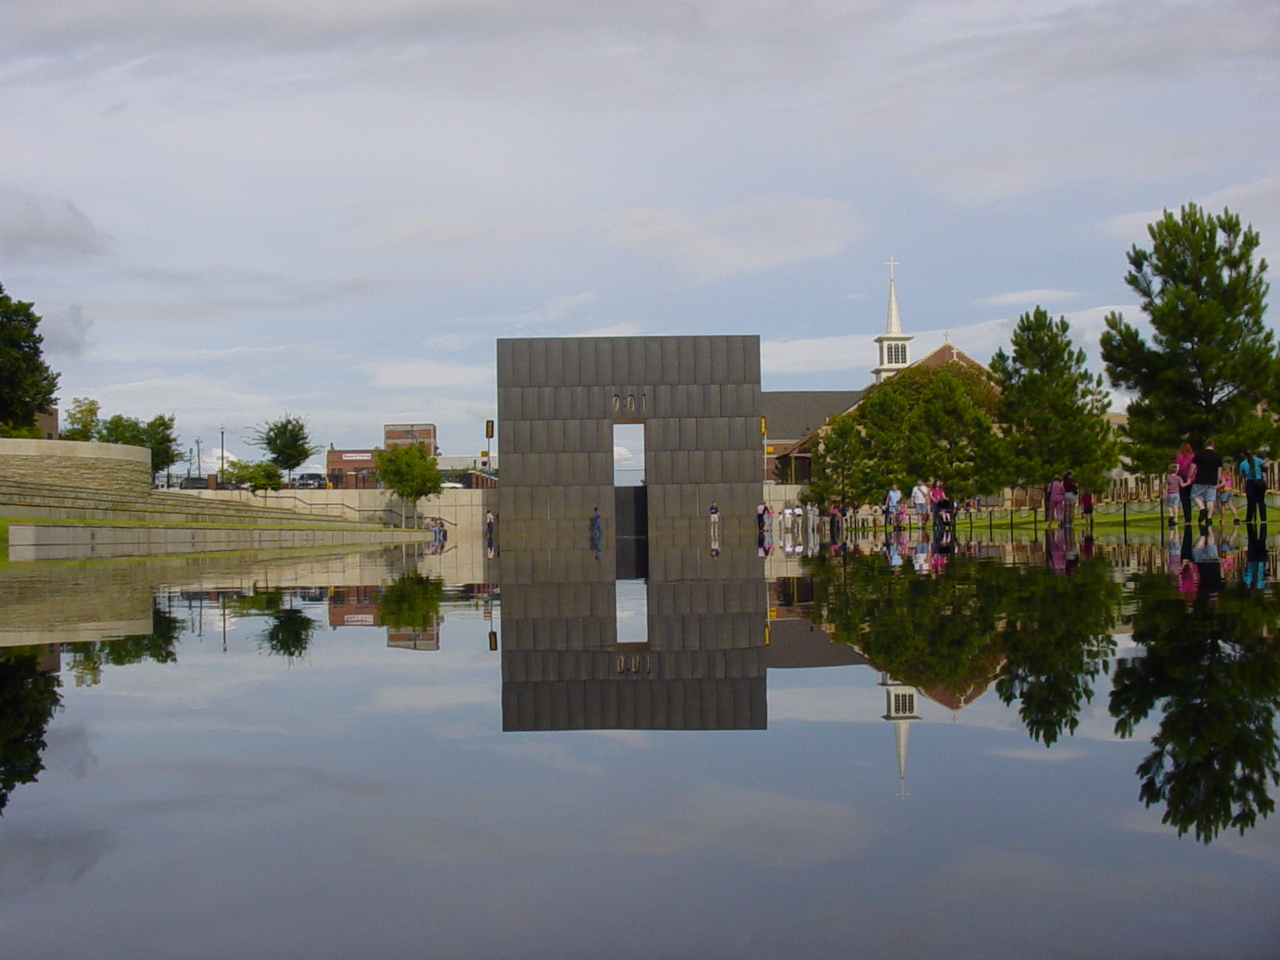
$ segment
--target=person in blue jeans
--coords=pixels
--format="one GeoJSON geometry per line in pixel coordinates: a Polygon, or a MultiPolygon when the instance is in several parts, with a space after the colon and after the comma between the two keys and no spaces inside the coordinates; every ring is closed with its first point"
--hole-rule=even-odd
{"type": "Polygon", "coordinates": [[[1258,521],[1263,523],[1267,521],[1265,496],[1266,492],[1266,482],[1264,478],[1265,461],[1250,450],[1243,450],[1240,456],[1239,469],[1244,480],[1246,500],[1246,524],[1258,521]]]}

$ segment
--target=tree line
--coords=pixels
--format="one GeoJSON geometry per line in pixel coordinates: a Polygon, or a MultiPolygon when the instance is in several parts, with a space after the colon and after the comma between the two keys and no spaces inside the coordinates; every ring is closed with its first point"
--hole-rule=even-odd
{"type": "Polygon", "coordinates": [[[1066,317],[1053,318],[1040,306],[1018,318],[1008,350],[997,349],[988,369],[959,363],[909,368],[870,389],[854,409],[833,418],[814,443],[809,497],[820,504],[877,501],[894,481],[906,489],[919,480],[940,479],[953,498],[994,493],[1005,487],[1038,487],[1069,469],[1083,488],[1101,489],[1117,464],[1135,473],[1163,473],[1181,442],[1199,447],[1210,438],[1228,455],[1247,449],[1271,457],[1280,443],[1280,360],[1272,331],[1265,325],[1267,260],[1256,257],[1260,236],[1228,210],[1216,216],[1190,203],[1149,225],[1150,249],[1131,247],[1126,284],[1137,294],[1150,336],[1118,312],[1109,313],[1099,346],[1110,386],[1130,395],[1126,424],[1116,429],[1108,417],[1111,402],[1102,377],[1088,372],[1085,352],[1074,345],[1066,317]]]}

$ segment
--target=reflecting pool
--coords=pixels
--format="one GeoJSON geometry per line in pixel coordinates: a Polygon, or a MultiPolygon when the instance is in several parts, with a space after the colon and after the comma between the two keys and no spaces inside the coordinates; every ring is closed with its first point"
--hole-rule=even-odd
{"type": "Polygon", "coordinates": [[[1055,530],[1029,542],[980,542],[927,535],[849,540],[840,548],[760,555],[754,526],[705,518],[642,549],[616,550],[587,509],[567,527],[480,547],[67,564],[13,564],[0,571],[0,935],[5,958],[762,957],[1274,957],[1280,938],[1280,818],[1272,814],[1280,761],[1277,543],[1256,529],[1226,536],[1187,529],[1144,544],[1097,542],[1055,530]]]}

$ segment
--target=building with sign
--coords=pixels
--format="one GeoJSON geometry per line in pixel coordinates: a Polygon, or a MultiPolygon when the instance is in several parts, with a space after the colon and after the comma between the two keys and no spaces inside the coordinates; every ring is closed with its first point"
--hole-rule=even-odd
{"type": "Polygon", "coordinates": [[[374,464],[375,449],[347,450],[329,449],[326,454],[325,472],[329,482],[334,489],[354,489],[373,488],[377,486],[374,464]]]}

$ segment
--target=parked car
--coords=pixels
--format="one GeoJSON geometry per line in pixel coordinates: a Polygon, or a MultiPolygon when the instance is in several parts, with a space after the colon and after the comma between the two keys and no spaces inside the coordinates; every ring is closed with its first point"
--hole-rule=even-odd
{"type": "Polygon", "coordinates": [[[295,487],[298,489],[326,489],[326,477],[322,474],[310,473],[300,474],[296,477],[295,487]]]}
{"type": "Polygon", "coordinates": [[[208,489],[208,482],[206,477],[191,476],[182,478],[177,487],[184,490],[193,489],[208,489]]]}

